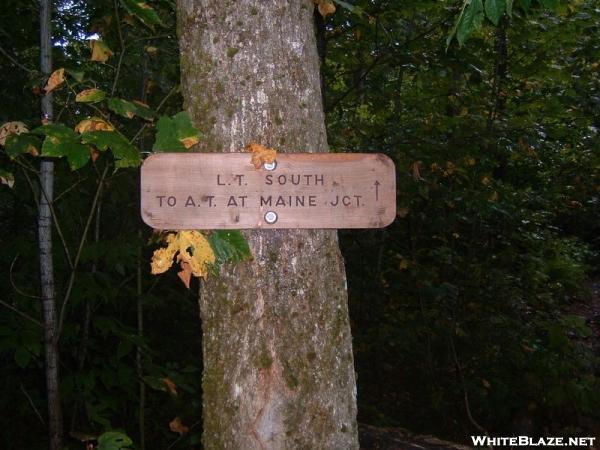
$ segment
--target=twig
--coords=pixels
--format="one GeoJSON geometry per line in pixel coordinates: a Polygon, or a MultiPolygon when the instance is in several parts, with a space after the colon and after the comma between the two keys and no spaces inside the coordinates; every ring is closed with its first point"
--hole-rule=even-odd
{"type": "Polygon", "coordinates": [[[57,331],[56,336],[57,341],[59,340],[63,325],[66,308],[70,298],[75,279],[77,269],[86,239],[98,202],[104,184],[104,180],[109,168],[109,164],[106,165],[99,181],[98,185],[90,211],[81,237],[71,272],[67,288],[63,302],[61,306],[57,331]]]}
{"type": "Polygon", "coordinates": [[[25,313],[14,307],[8,303],[3,301],[4,300],[0,300],[0,305],[1,305],[14,312],[17,314],[41,327],[43,326],[42,323],[33,318],[25,313]]]}
{"type": "MultiPolygon", "coordinates": [[[[174,93],[178,91],[179,87],[179,85],[174,85],[173,87],[161,101],[157,107],[155,112],[159,112],[166,102],[174,93]]],[[[135,142],[143,131],[144,131],[148,124],[146,123],[145,123],[129,142],[131,143],[135,142]]]]}
{"type": "MultiPolygon", "coordinates": [[[[464,400],[466,412],[469,420],[477,430],[489,437],[488,431],[477,422],[474,418],[471,411],[469,399],[465,381],[461,366],[459,362],[454,342],[451,334],[450,337],[450,343],[452,351],[453,358],[460,380],[464,396],[464,400]]],[[[493,450],[493,446],[490,444],[488,449],[493,450]]]]}
{"type": "Polygon", "coordinates": [[[19,256],[19,254],[17,254],[13,260],[10,266],[9,273],[9,280],[14,290],[19,294],[25,297],[35,299],[39,299],[43,297],[27,294],[19,289],[14,282],[13,277],[13,268],[15,263],[19,256]]]}
{"type": "Polygon", "coordinates": [[[31,398],[25,389],[22,383],[20,383],[20,388],[23,393],[27,399],[30,405],[44,427],[46,427],[46,424],[31,398]]]}
{"type": "Polygon", "coordinates": [[[114,97],[115,92],[118,81],[120,74],[123,59],[126,49],[123,38],[118,7],[117,0],[114,0],[114,8],[117,26],[119,41],[121,49],[117,66],[115,76],[111,90],[111,95],[110,93],[111,98],[114,97]]]}
{"type": "Polygon", "coordinates": [[[55,197],[54,202],[55,203],[62,197],[72,190],[80,184],[88,179],[88,177],[84,177],[86,178],[83,178],[74,183],[73,185],[66,189],[57,196],[55,197]]]}
{"type": "Polygon", "coordinates": [[[29,73],[34,73],[35,71],[26,67],[20,63],[14,58],[9,54],[0,46],[0,53],[1,53],[11,62],[16,66],[25,71],[29,73]]]}

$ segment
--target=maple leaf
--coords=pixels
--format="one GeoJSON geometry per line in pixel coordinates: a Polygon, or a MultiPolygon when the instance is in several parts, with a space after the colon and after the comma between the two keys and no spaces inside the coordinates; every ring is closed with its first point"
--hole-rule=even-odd
{"type": "Polygon", "coordinates": [[[110,56],[114,54],[110,49],[103,41],[97,40],[91,40],[90,45],[92,54],[91,55],[91,61],[106,62],[110,56]]]}
{"type": "Polygon", "coordinates": [[[90,117],[92,118],[82,120],[78,123],[74,129],[78,133],[83,133],[93,131],[114,131],[114,127],[110,124],[104,120],[96,117],[90,117]]]}
{"type": "Polygon", "coordinates": [[[276,150],[267,147],[261,144],[255,143],[251,143],[245,147],[245,151],[251,152],[252,154],[251,162],[255,168],[259,168],[265,163],[271,163],[275,161],[276,157],[276,150]]]}
{"type": "Polygon", "coordinates": [[[415,161],[411,166],[412,178],[413,176],[414,181],[424,181],[424,178],[421,176],[420,171],[421,165],[421,161],[415,161]]]}
{"type": "Polygon", "coordinates": [[[22,122],[16,121],[8,122],[3,124],[0,128],[0,145],[4,146],[9,135],[19,135],[23,133],[27,133],[28,131],[27,126],[22,122]]]}
{"type": "Polygon", "coordinates": [[[7,185],[11,189],[14,185],[14,178],[13,174],[9,172],[2,169],[0,169],[0,185],[7,185]]]}
{"type": "Polygon", "coordinates": [[[161,379],[165,385],[169,393],[173,395],[173,396],[177,396],[178,394],[177,389],[177,385],[168,377],[166,377],[161,379]]]}
{"type": "Polygon", "coordinates": [[[153,254],[151,264],[151,273],[155,275],[160,274],[165,272],[172,266],[173,262],[173,258],[176,252],[176,249],[170,247],[157,249],[153,254]]]}
{"type": "Polygon", "coordinates": [[[75,101],[83,103],[94,103],[103,100],[106,96],[105,92],[99,89],[93,88],[89,88],[91,89],[86,89],[80,92],[76,96],[75,101]]]}
{"type": "Polygon", "coordinates": [[[189,431],[189,427],[188,427],[184,425],[179,417],[175,417],[169,424],[169,427],[171,431],[177,433],[181,436],[186,435],[189,431]]]}
{"type": "Polygon", "coordinates": [[[189,288],[189,284],[192,275],[198,277],[206,277],[208,273],[209,267],[215,263],[216,258],[212,248],[208,240],[200,232],[193,230],[184,230],[176,233],[169,233],[166,238],[167,247],[158,249],[154,252],[151,263],[151,274],[158,274],[163,273],[173,265],[173,258],[177,255],[176,261],[180,263],[181,270],[178,275],[184,284],[189,288]]]}
{"type": "Polygon", "coordinates": [[[179,253],[177,257],[177,261],[188,263],[192,274],[197,277],[205,277],[208,273],[208,267],[215,263],[215,256],[209,242],[199,231],[190,230],[179,232],[179,253]],[[191,249],[191,253],[187,250],[191,249]]]}
{"type": "Polygon", "coordinates": [[[65,81],[64,68],[61,68],[54,71],[50,76],[44,89],[45,92],[48,93],[57,88],[65,81]]]}
{"type": "Polygon", "coordinates": [[[319,12],[324,18],[328,15],[335,13],[336,9],[335,5],[334,4],[331,0],[313,0],[314,4],[316,4],[319,12]]]}

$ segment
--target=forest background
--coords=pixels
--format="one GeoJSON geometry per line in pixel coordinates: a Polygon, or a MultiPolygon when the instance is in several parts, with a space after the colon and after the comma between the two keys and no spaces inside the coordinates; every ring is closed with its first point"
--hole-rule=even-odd
{"type": "MultiPolygon", "coordinates": [[[[600,435],[600,306],[591,293],[600,260],[600,12],[594,0],[466,2],[357,0],[351,4],[337,0],[335,14],[315,14],[330,145],[335,152],[383,152],[397,163],[398,218],[385,230],[339,231],[346,265],[358,387],[359,422],[382,427],[401,427],[464,443],[470,434],[600,435]]],[[[60,337],[62,403],[68,448],[82,448],[82,437],[119,429],[132,438],[137,448],[186,448],[199,445],[201,433],[201,324],[198,318],[197,280],[188,291],[172,270],[156,277],[150,273],[150,257],[159,244],[139,217],[139,160],[173,142],[173,134],[187,129],[179,88],[179,63],[173,2],[158,0],[141,9],[135,1],[56,1],[53,22],[53,66],[65,69],[63,81],[54,89],[55,120],[72,129],[90,116],[117,129],[112,145],[96,141],[102,151],[75,155],[58,146],[55,180],[55,272],[63,320],[60,337]]],[[[19,121],[34,131],[1,141],[0,158],[0,348],[2,388],[2,449],[47,448],[47,428],[36,219],[40,196],[38,167],[43,138],[40,129],[40,97],[48,81],[39,71],[39,3],[21,0],[0,11],[0,123],[19,121]]],[[[72,144],[74,134],[48,128],[72,144]]]]}

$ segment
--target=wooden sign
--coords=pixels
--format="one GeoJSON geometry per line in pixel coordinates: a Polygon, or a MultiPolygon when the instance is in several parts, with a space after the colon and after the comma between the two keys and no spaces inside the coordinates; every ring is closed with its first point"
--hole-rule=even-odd
{"type": "Polygon", "coordinates": [[[247,153],[163,153],[149,156],[141,167],[141,212],[144,222],[156,229],[332,228],[376,228],[388,226],[396,217],[395,167],[391,159],[381,154],[322,154],[308,153],[278,154],[276,162],[256,169],[251,163],[251,155],[247,153]]]}

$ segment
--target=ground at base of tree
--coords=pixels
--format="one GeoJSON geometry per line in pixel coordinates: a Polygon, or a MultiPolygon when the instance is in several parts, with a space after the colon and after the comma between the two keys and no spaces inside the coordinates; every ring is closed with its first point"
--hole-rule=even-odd
{"type": "Polygon", "coordinates": [[[414,435],[407,430],[399,427],[381,428],[359,423],[359,437],[361,450],[470,450],[472,447],[457,444],[439,439],[432,436],[420,435],[414,435]]]}

